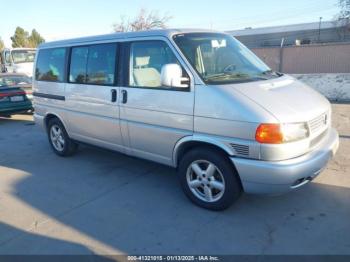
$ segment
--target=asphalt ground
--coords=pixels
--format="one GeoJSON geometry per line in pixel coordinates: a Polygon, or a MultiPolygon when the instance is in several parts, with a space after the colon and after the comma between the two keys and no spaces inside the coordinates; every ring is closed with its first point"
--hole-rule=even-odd
{"type": "Polygon", "coordinates": [[[244,195],[228,210],[221,212],[215,212],[202,209],[192,204],[181,191],[174,169],[165,166],[113,152],[88,146],[81,146],[77,154],[68,158],[62,158],[55,155],[51,149],[43,131],[33,124],[32,115],[15,115],[10,119],[0,118],[0,254],[97,254],[101,255],[122,254],[214,254],[218,255],[233,254],[350,254],[350,104],[333,104],[333,123],[340,135],[340,147],[338,153],[321,175],[311,183],[300,189],[288,194],[274,197],[268,196],[244,195]]]}

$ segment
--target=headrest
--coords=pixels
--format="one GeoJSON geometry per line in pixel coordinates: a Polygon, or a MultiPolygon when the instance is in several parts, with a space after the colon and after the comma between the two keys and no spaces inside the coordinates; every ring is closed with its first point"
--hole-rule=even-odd
{"type": "Polygon", "coordinates": [[[143,57],[137,57],[135,58],[136,62],[136,67],[140,67],[147,66],[149,64],[150,56],[145,56],[143,57]]]}

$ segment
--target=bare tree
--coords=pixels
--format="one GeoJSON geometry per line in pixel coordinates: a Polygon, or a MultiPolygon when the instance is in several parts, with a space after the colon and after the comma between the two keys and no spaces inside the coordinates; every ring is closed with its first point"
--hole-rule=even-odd
{"type": "Polygon", "coordinates": [[[337,0],[339,1],[338,4],[339,8],[340,6],[340,11],[339,16],[342,18],[350,18],[350,0],[337,0]]]}
{"type": "Polygon", "coordinates": [[[350,34],[350,0],[338,0],[338,5],[340,9],[339,13],[336,15],[333,23],[335,24],[337,32],[341,40],[344,40],[347,34],[350,34]]]}
{"type": "Polygon", "coordinates": [[[172,18],[173,17],[166,14],[160,16],[158,11],[151,11],[149,12],[145,9],[141,9],[136,17],[132,18],[127,18],[124,16],[121,17],[119,22],[113,25],[113,28],[115,32],[141,31],[153,29],[162,29],[167,28],[167,24],[172,18]]]}

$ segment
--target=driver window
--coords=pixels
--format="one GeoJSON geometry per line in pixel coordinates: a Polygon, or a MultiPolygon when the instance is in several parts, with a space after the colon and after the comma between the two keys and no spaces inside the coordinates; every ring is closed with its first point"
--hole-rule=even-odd
{"type": "MultiPolygon", "coordinates": [[[[180,64],[170,48],[165,42],[161,41],[142,41],[131,43],[130,50],[130,65],[129,82],[129,86],[138,87],[158,88],[162,87],[161,82],[161,70],[163,65],[167,64],[171,64],[175,63],[180,64]]],[[[169,87],[165,87],[163,88],[169,89],[169,87]]]]}

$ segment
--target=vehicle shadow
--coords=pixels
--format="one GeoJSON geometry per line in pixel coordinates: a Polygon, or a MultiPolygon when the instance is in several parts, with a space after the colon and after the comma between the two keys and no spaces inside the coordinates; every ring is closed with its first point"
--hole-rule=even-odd
{"type": "Polygon", "coordinates": [[[21,123],[29,125],[34,125],[34,123],[32,113],[24,113],[20,115],[13,115],[8,117],[6,116],[0,115],[0,125],[7,125],[17,123],[21,123]]]}
{"type": "MultiPolygon", "coordinates": [[[[17,158],[0,159],[0,165],[14,171],[22,171],[29,175],[24,176],[13,182],[11,196],[60,223],[111,247],[128,254],[300,254],[350,254],[349,220],[350,208],[348,202],[350,195],[349,185],[343,187],[313,183],[293,193],[277,197],[243,195],[235,205],[223,212],[213,212],[199,208],[190,203],[180,189],[175,170],[161,165],[92,147],[82,146],[76,156],[69,158],[62,158],[53,154],[44,135],[34,135],[31,143],[36,145],[34,149],[25,143],[17,145],[11,149],[17,158]]],[[[32,247],[43,243],[41,238],[29,236],[26,247],[21,248],[23,243],[20,239],[7,240],[6,245],[0,245],[0,254],[8,250],[18,254],[18,247],[23,254],[32,253],[32,247]]],[[[59,244],[64,248],[55,250],[43,246],[45,252],[82,254],[88,251],[82,247],[68,242],[59,244]]],[[[38,215],[35,219],[39,227],[44,220],[38,215]]],[[[47,231],[61,231],[62,227],[56,226],[47,231]]],[[[88,240],[83,240],[84,245],[90,245],[88,240]]],[[[15,236],[18,230],[10,228],[15,236]]],[[[101,253],[107,252],[100,248],[101,253]]],[[[52,246],[56,245],[53,239],[52,246]]]]}
{"type": "MultiPolygon", "coordinates": [[[[106,257],[96,255],[94,252],[87,247],[83,245],[67,241],[63,241],[58,239],[51,238],[46,236],[36,234],[16,228],[5,223],[0,223],[0,231],[2,235],[2,239],[6,234],[7,240],[0,242],[2,259],[3,257],[6,262],[6,257],[3,255],[14,255],[18,256],[18,260],[15,261],[20,261],[20,256],[23,255],[20,251],[21,249],[26,247],[29,243],[33,243],[30,250],[25,255],[45,255],[66,254],[64,261],[67,261],[66,258],[70,261],[74,261],[78,257],[68,256],[71,255],[75,255],[77,252],[82,255],[89,256],[93,255],[97,259],[93,261],[115,261],[106,257]],[[6,245],[6,243],[14,239],[21,239],[21,244],[16,246],[6,245]]],[[[52,257],[48,257],[47,261],[58,261],[58,258],[52,257]]],[[[44,261],[43,259],[38,261],[44,261]]]]}

